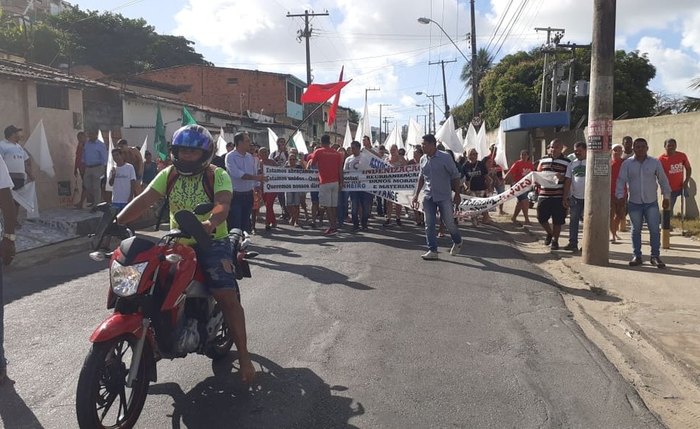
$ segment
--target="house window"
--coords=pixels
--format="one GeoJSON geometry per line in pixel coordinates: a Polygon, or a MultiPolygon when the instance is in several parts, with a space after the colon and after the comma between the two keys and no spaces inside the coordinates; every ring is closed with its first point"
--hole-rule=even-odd
{"type": "Polygon", "coordinates": [[[238,84],[238,78],[227,78],[227,84],[238,84]]]}
{"type": "Polygon", "coordinates": [[[303,93],[303,88],[300,87],[290,82],[287,82],[287,97],[288,101],[293,102],[297,104],[301,104],[301,97],[303,93]]]}
{"type": "Polygon", "coordinates": [[[69,92],[68,88],[50,85],[36,84],[37,103],[37,107],[67,110],[69,109],[69,92]]]}

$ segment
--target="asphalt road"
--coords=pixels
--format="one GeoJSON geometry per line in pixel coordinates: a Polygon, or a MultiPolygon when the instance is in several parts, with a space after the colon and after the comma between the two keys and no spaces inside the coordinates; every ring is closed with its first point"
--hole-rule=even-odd
{"type": "MultiPolygon", "coordinates": [[[[235,355],[216,365],[202,355],[158,363],[158,383],[152,384],[138,428],[351,428],[541,427],[628,428],[661,427],[634,391],[594,345],[586,339],[563,304],[558,286],[505,242],[499,230],[464,228],[466,242],[461,255],[453,258],[447,252],[450,239],[442,239],[441,262],[421,261],[423,239],[418,229],[406,226],[385,231],[378,229],[355,236],[346,233],[331,239],[322,238],[319,231],[279,230],[269,238],[258,236],[254,240],[261,255],[253,268],[254,279],[241,282],[248,323],[249,346],[259,373],[253,388],[242,386],[235,371],[235,355]]],[[[76,428],[74,397],[78,375],[89,346],[88,335],[108,313],[105,308],[107,280],[106,263],[91,262],[86,255],[75,255],[42,266],[6,274],[6,350],[10,361],[9,376],[16,381],[0,387],[0,417],[5,428],[76,428]]]]}

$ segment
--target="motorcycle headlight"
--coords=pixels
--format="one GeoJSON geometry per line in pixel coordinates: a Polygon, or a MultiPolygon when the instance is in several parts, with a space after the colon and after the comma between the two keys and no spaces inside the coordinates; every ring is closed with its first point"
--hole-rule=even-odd
{"type": "Polygon", "coordinates": [[[133,295],[137,292],[138,288],[143,272],[148,264],[147,262],[126,266],[122,265],[116,261],[112,261],[110,272],[111,278],[111,287],[113,292],[120,297],[127,297],[133,295]]]}

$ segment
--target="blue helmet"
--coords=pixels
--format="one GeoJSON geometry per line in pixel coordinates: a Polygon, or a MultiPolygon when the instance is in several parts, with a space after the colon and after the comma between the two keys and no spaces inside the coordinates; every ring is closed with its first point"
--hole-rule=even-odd
{"type": "Polygon", "coordinates": [[[195,124],[193,125],[186,125],[180,128],[174,133],[171,148],[173,164],[179,174],[185,176],[198,174],[205,170],[211,162],[216,152],[216,144],[208,130],[201,126],[195,124]],[[199,159],[195,161],[186,161],[179,158],[179,151],[181,148],[194,149],[201,151],[202,153],[199,159]]]}

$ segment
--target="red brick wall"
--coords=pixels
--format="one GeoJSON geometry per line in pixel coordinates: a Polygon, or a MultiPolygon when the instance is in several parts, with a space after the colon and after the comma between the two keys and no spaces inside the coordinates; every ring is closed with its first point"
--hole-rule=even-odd
{"type": "Polygon", "coordinates": [[[244,113],[247,109],[258,114],[264,108],[263,114],[276,117],[286,117],[286,77],[283,75],[264,72],[193,65],[190,65],[142,73],[139,77],[159,82],[177,85],[190,85],[190,90],[179,95],[182,100],[194,104],[205,105],[234,113],[241,113],[241,106],[244,113]],[[231,82],[236,79],[236,83],[231,82]]]}

